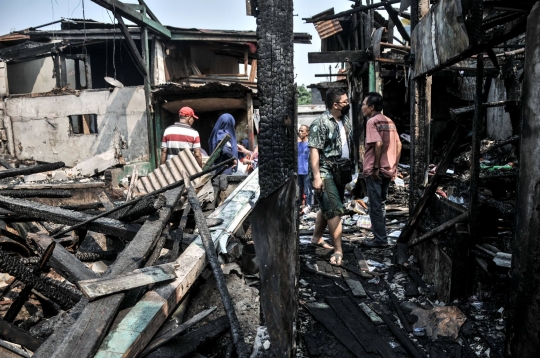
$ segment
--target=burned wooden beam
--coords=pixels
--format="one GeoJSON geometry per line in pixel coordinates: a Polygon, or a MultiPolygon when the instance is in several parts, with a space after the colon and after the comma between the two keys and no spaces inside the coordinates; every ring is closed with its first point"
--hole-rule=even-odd
{"type": "Polygon", "coordinates": [[[506,355],[513,357],[532,357],[540,355],[540,312],[537,307],[540,300],[540,271],[539,250],[540,212],[538,208],[540,204],[540,142],[538,136],[540,132],[540,88],[538,84],[540,80],[540,68],[538,64],[538,55],[540,48],[540,3],[536,2],[529,14],[526,35],[526,46],[524,68],[524,79],[522,89],[522,125],[520,155],[520,169],[518,181],[512,267],[512,277],[509,298],[509,309],[507,329],[506,355]]]}
{"type": "MultiPolygon", "coordinates": [[[[61,231],[53,236],[55,238],[59,237],[65,234],[70,231],[86,225],[98,220],[99,219],[109,215],[116,211],[120,210],[127,207],[130,207],[136,203],[144,199],[150,195],[154,195],[166,192],[170,190],[184,185],[183,179],[178,182],[168,185],[156,190],[151,193],[132,200],[116,207],[109,211],[104,212],[98,215],[88,218],[83,221],[61,231]]],[[[231,158],[217,165],[202,171],[190,177],[191,180],[198,178],[233,162],[236,158],[231,158]]],[[[91,230],[99,232],[98,230],[91,230]]]]}
{"type": "MultiPolygon", "coordinates": [[[[24,289],[20,292],[15,301],[14,300],[8,310],[4,316],[4,321],[12,323],[14,321],[21,309],[24,304],[28,299],[28,298],[34,287],[29,284],[25,284],[24,289]]],[[[54,249],[56,245],[56,242],[52,241],[44,251],[41,256],[37,265],[34,269],[34,274],[40,274],[43,270],[46,264],[52,255],[54,249]]]]}
{"type": "Polygon", "coordinates": [[[297,94],[294,82],[293,49],[293,0],[270,0],[258,3],[259,12],[257,21],[258,55],[258,94],[260,101],[259,166],[261,199],[254,210],[252,218],[252,231],[257,252],[267,253],[259,256],[259,263],[261,282],[261,303],[266,319],[273,354],[277,356],[292,356],[295,339],[294,330],[297,313],[297,286],[290,283],[297,282],[298,268],[298,225],[295,202],[297,161],[297,145],[296,141],[297,119],[297,94]]]}
{"type": "Polygon", "coordinates": [[[55,170],[61,168],[65,166],[65,162],[56,162],[54,163],[37,165],[28,167],[20,168],[7,169],[0,172],[0,179],[12,177],[20,175],[24,175],[38,173],[55,170]]]}
{"type": "Polygon", "coordinates": [[[157,265],[135,270],[119,276],[111,277],[98,278],[80,281],[77,284],[83,293],[89,300],[93,300],[103,296],[126,291],[130,289],[157,283],[173,279],[177,277],[173,265],[157,265]]]}
{"type": "Polygon", "coordinates": [[[218,337],[228,329],[229,329],[229,322],[226,316],[222,316],[214,320],[187,334],[176,341],[171,347],[165,346],[152,353],[149,354],[145,357],[152,358],[159,358],[165,356],[173,356],[176,358],[182,358],[190,356],[202,343],[218,337]]]}
{"type": "Polygon", "coordinates": [[[161,194],[153,194],[146,196],[131,207],[127,207],[123,210],[116,211],[112,213],[109,217],[117,220],[129,222],[134,221],[144,216],[152,214],[164,206],[165,206],[166,202],[165,197],[161,194]]]}
{"type": "Polygon", "coordinates": [[[356,13],[376,8],[384,6],[387,4],[391,5],[392,4],[400,3],[402,0],[390,0],[356,7],[351,10],[344,11],[336,14],[324,16],[324,17],[314,19],[308,18],[302,18],[307,22],[305,23],[310,23],[329,20],[335,19],[356,13]]]}
{"type": "Polygon", "coordinates": [[[326,63],[349,62],[366,62],[374,59],[369,55],[366,50],[360,50],[358,51],[338,51],[316,52],[312,52],[308,53],[308,63],[326,63]]]}
{"type": "Polygon", "coordinates": [[[139,356],[144,357],[153,351],[157,349],[168,342],[175,337],[184,332],[192,326],[200,321],[205,318],[214,311],[218,307],[214,306],[197,314],[187,321],[179,325],[176,321],[171,325],[166,324],[161,327],[152,340],[148,344],[144,351],[139,356]]]}
{"type": "MultiPolygon", "coordinates": [[[[123,357],[128,358],[134,358],[142,351],[161,325],[185,295],[206,264],[205,253],[199,238],[189,246],[176,261],[178,265],[176,269],[177,279],[169,283],[157,286],[153,290],[146,293],[126,316],[114,323],[114,329],[109,332],[97,354],[111,358],[123,357]],[[138,322],[137,328],[133,326],[132,322],[138,322]]],[[[258,169],[256,169],[210,216],[210,218],[224,218],[223,224],[211,229],[213,242],[218,246],[221,251],[226,250],[226,246],[230,233],[235,231],[251,211],[259,196],[258,169]]]]}
{"type": "Polygon", "coordinates": [[[198,199],[195,191],[189,180],[187,173],[183,172],[183,181],[187,183],[187,190],[188,200],[193,211],[201,239],[205,249],[207,260],[209,261],[212,272],[216,280],[218,290],[222,299],[223,305],[230,323],[232,337],[239,358],[247,358],[249,354],[245,341],[243,332],[237,317],[234,304],[230,296],[225,280],[221,265],[218,260],[215,247],[198,199]]]}
{"type": "Polygon", "coordinates": [[[32,286],[39,292],[45,296],[52,299],[65,308],[69,308],[76,304],[81,299],[81,293],[76,289],[71,286],[48,277],[42,274],[37,274],[30,268],[23,265],[17,257],[10,256],[0,249],[0,272],[4,272],[14,276],[26,285],[32,286]]]}
{"type": "Polygon", "coordinates": [[[384,7],[388,13],[389,16],[392,21],[398,30],[400,34],[405,41],[410,43],[411,41],[410,37],[399,18],[398,19],[398,14],[396,10],[391,6],[390,1],[386,2],[385,0],[384,3],[384,7]]]}
{"type": "Polygon", "coordinates": [[[462,139],[466,133],[465,129],[462,125],[458,124],[448,144],[444,154],[437,166],[436,172],[429,183],[422,196],[414,207],[408,220],[407,224],[403,229],[397,241],[399,243],[405,244],[409,241],[417,226],[420,219],[424,213],[428,201],[434,193],[435,193],[442,178],[446,172],[458,149],[462,139]]]}
{"type": "MultiPolygon", "coordinates": [[[[65,358],[69,357],[88,358],[93,357],[106,334],[122,301],[124,294],[120,293],[96,300],[87,304],[79,318],[70,329],[64,339],[56,348],[53,357],[58,358],[65,358]]],[[[163,229],[168,222],[174,208],[178,203],[183,188],[176,188],[166,193],[167,205],[151,216],[141,228],[133,240],[126,247],[108,270],[108,275],[112,277],[140,268],[154,248],[156,242],[159,238],[163,229]]],[[[35,353],[34,358],[48,358],[35,353]]]]}
{"type": "MultiPolygon", "coordinates": [[[[82,223],[92,216],[79,212],[72,211],[42,204],[36,202],[2,196],[0,196],[0,207],[7,209],[16,213],[25,215],[45,221],[50,221],[62,224],[72,225],[82,223]]],[[[108,235],[130,239],[134,237],[140,227],[138,224],[125,223],[107,218],[101,218],[85,225],[88,229],[108,235]]]]}
{"type": "Polygon", "coordinates": [[[416,239],[408,244],[408,247],[412,247],[417,245],[430,239],[450,229],[455,226],[455,224],[462,222],[468,219],[470,214],[466,213],[460,215],[453,219],[433,229],[427,233],[416,239]]]}
{"type": "Polygon", "coordinates": [[[71,192],[69,190],[57,189],[26,189],[22,190],[14,189],[0,189],[0,195],[5,196],[17,198],[30,198],[34,197],[41,198],[68,198],[72,196],[71,192]]]}
{"type": "MultiPolygon", "coordinates": [[[[56,245],[53,251],[53,253],[49,261],[49,264],[55,271],[74,284],[78,281],[87,279],[96,278],[98,275],[91,270],[63,247],[60,245],[56,245]]],[[[38,246],[39,250],[45,250],[53,240],[49,236],[40,234],[33,234],[28,234],[28,238],[38,246]]]]}
{"type": "Polygon", "coordinates": [[[30,335],[20,328],[12,324],[0,319],[0,335],[7,340],[13,343],[21,345],[33,351],[37,350],[43,341],[34,337],[30,335]]]}
{"type": "Polygon", "coordinates": [[[483,117],[482,95],[483,91],[483,68],[484,64],[482,56],[477,56],[477,71],[475,97],[474,96],[475,107],[472,128],[472,141],[471,150],[470,173],[469,198],[469,205],[468,209],[469,219],[468,225],[471,238],[477,238],[478,234],[478,218],[479,214],[478,209],[478,185],[480,173],[480,146],[483,117]]]}

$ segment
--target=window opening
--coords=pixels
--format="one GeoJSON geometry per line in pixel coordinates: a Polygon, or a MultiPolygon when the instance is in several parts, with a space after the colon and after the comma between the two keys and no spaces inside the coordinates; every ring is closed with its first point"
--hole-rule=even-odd
{"type": "Polygon", "coordinates": [[[82,114],[80,115],[69,115],[70,127],[70,134],[76,135],[81,134],[85,135],[90,134],[98,134],[97,121],[97,114],[82,114]]]}

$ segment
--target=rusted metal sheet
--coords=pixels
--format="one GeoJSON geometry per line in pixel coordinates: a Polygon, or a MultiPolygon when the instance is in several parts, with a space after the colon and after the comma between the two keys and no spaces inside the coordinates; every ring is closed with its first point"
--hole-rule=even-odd
{"type": "Polygon", "coordinates": [[[415,60],[414,68],[416,76],[422,75],[435,68],[449,63],[469,48],[469,37],[466,31],[461,3],[459,0],[441,0],[432,6],[428,14],[423,17],[412,33],[411,45],[415,60]]]}
{"type": "Polygon", "coordinates": [[[335,20],[322,21],[315,23],[314,26],[318,33],[320,38],[323,39],[331,36],[342,31],[344,31],[343,30],[338,20],[334,19],[335,20]]]}

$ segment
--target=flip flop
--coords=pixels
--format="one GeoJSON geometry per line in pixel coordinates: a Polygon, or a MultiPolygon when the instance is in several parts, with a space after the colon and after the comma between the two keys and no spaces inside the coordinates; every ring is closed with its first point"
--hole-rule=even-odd
{"type": "Polygon", "coordinates": [[[330,265],[337,266],[341,266],[342,264],[343,254],[341,253],[335,253],[331,255],[330,262],[329,260],[330,265]],[[332,263],[331,260],[333,258],[335,258],[336,263],[332,263]],[[337,263],[338,261],[339,259],[339,263],[337,263]]]}
{"type": "Polygon", "coordinates": [[[311,242],[310,245],[311,246],[315,248],[332,249],[334,249],[335,248],[331,245],[327,243],[323,240],[321,242],[317,243],[315,243],[311,242]],[[325,245],[327,246],[329,247],[325,247],[325,245]]]}

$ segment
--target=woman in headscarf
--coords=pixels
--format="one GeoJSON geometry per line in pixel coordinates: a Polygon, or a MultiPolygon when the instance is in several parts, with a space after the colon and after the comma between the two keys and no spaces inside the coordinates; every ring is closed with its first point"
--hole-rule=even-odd
{"type": "MultiPolygon", "coordinates": [[[[233,156],[238,161],[238,150],[235,129],[235,119],[231,114],[225,113],[219,117],[211,133],[209,141],[208,141],[210,153],[212,153],[222,139],[228,134],[230,135],[230,139],[223,148],[220,157],[214,162],[217,164],[226,160],[233,156]]],[[[237,165],[235,165],[226,169],[223,173],[229,175],[236,171],[237,165]]]]}

